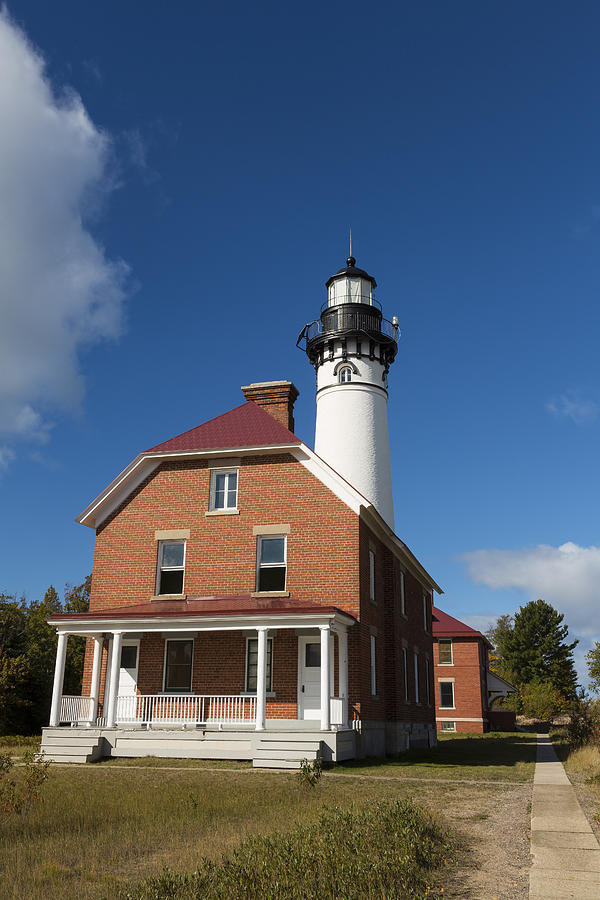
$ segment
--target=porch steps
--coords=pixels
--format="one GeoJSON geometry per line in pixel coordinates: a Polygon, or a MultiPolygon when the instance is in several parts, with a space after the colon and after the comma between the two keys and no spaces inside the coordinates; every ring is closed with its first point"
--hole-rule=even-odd
{"type": "Polygon", "coordinates": [[[253,768],[290,768],[299,769],[302,761],[314,762],[318,758],[322,758],[322,741],[313,735],[303,735],[296,733],[286,735],[279,734],[271,736],[266,734],[257,739],[256,747],[253,758],[253,768]]]}
{"type": "Polygon", "coordinates": [[[103,748],[104,740],[99,733],[91,734],[86,731],[78,732],[74,729],[63,729],[44,730],[42,735],[41,752],[45,760],[61,763],[78,763],[95,762],[104,756],[103,748]]]}

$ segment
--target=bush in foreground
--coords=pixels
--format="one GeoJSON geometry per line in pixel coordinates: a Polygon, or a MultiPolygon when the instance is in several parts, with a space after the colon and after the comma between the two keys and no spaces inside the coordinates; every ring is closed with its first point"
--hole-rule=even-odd
{"type": "Polygon", "coordinates": [[[161,876],[143,881],[137,887],[121,895],[131,900],[191,900],[195,898],[222,900],[233,898],[284,898],[310,900],[325,898],[417,898],[426,897],[430,891],[428,876],[441,863],[450,846],[442,830],[426,813],[409,801],[382,801],[367,808],[344,810],[336,808],[325,811],[315,824],[297,826],[288,833],[248,838],[228,857],[217,863],[203,859],[197,871],[189,875],[173,873],[167,870],[161,876]]]}

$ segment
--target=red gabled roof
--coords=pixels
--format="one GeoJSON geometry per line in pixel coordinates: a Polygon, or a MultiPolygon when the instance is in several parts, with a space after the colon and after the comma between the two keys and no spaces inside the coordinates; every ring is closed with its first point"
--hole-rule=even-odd
{"type": "Polygon", "coordinates": [[[159,600],[134,605],[75,614],[71,613],[62,613],[51,616],[51,621],[68,620],[82,620],[103,618],[112,619],[136,619],[172,617],[177,618],[212,616],[254,615],[267,614],[271,615],[328,613],[339,612],[351,618],[355,618],[352,614],[344,612],[336,607],[290,597],[253,597],[249,594],[228,596],[190,597],[184,600],[159,600]]]}
{"type": "Polygon", "coordinates": [[[489,643],[486,637],[480,632],[472,628],[466,624],[442,611],[434,606],[432,618],[434,637],[462,637],[481,638],[489,643]]]}
{"type": "Polygon", "coordinates": [[[248,401],[238,407],[151,448],[143,452],[167,452],[224,449],[285,444],[301,444],[300,439],[281,424],[269,413],[252,401],[248,401]]]}

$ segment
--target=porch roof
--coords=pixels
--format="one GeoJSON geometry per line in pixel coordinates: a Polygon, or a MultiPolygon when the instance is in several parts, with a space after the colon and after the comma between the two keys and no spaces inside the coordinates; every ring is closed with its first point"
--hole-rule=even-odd
{"type": "Polygon", "coordinates": [[[47,620],[64,631],[65,626],[78,625],[81,629],[96,623],[151,624],[167,621],[189,622],[196,620],[210,620],[215,623],[221,618],[227,621],[238,620],[237,627],[243,627],[243,620],[250,618],[257,624],[256,620],[291,619],[334,619],[349,626],[357,621],[353,615],[331,605],[323,605],[289,596],[285,597],[254,596],[246,594],[241,595],[198,597],[158,600],[139,604],[79,613],[62,613],[54,615],[47,620]]]}

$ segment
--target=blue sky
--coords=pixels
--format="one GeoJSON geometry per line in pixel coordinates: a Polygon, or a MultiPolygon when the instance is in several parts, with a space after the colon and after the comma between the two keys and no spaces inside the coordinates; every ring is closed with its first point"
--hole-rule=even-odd
{"type": "Polygon", "coordinates": [[[597,3],[303,3],[199,3],[139,4],[22,1],[11,3],[0,19],[0,208],[0,310],[5,327],[0,332],[0,590],[37,599],[47,586],[81,582],[92,566],[93,533],[72,520],[139,451],[241,403],[240,384],[288,377],[298,385],[297,433],[312,446],[314,434],[314,373],[294,342],[303,325],[318,316],[326,278],[344,263],[350,224],[358,263],[375,276],[386,316],[398,315],[403,336],[390,379],[390,422],[397,531],[444,589],[441,607],[478,625],[539,595],[561,609],[583,649],[599,636],[600,538],[598,520],[599,355],[600,119],[598,115],[600,11],[597,3]]]}

